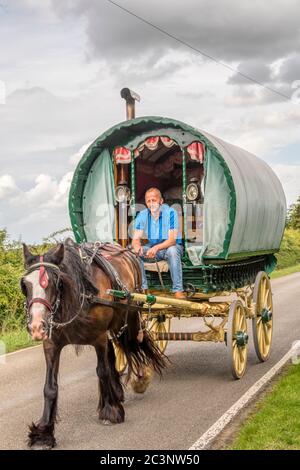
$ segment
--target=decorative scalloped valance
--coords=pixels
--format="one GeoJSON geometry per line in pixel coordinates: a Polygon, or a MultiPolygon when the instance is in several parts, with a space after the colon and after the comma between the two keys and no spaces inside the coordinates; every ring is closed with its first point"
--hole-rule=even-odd
{"type": "MultiPolygon", "coordinates": [[[[160,141],[165,147],[170,148],[177,143],[172,139],[167,136],[153,136],[149,137],[133,151],[134,158],[138,157],[145,147],[149,150],[153,151],[157,149],[160,141]]],[[[189,145],[186,149],[191,159],[203,163],[205,150],[203,142],[195,141],[189,145]]],[[[126,164],[131,162],[131,151],[125,147],[116,147],[113,152],[114,158],[117,164],[126,164]]]]}

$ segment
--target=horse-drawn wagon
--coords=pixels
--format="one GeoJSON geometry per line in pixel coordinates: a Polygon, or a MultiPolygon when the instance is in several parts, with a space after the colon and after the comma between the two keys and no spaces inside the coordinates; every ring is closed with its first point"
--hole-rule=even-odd
{"type": "Polygon", "coordinates": [[[164,351],[169,340],[186,340],[224,342],[227,346],[230,367],[235,378],[242,378],[246,368],[248,341],[247,319],[251,319],[256,352],[260,361],[267,360],[270,353],[273,325],[273,305],[269,274],[276,265],[275,252],[279,250],[285,223],[286,204],[281,184],[267,164],[251,154],[205,132],[173,119],[158,117],[133,118],[135,94],[124,88],[121,95],[127,100],[128,120],[113,127],[97,138],[84,154],[74,174],[69,197],[69,211],[77,244],[69,238],[41,255],[34,254],[23,244],[25,272],[21,280],[21,288],[26,298],[25,305],[28,330],[34,340],[42,340],[47,369],[44,390],[44,411],[39,421],[30,426],[28,443],[30,447],[52,448],[56,443],[54,432],[57,409],[59,361],[62,349],[68,344],[92,345],[96,351],[99,386],[99,418],[104,424],[124,422],[124,392],[119,373],[128,365],[127,378],[136,392],[145,392],[153,369],[160,373],[166,365],[164,351]],[[161,215],[164,211],[169,214],[168,239],[146,251],[148,258],[163,251],[158,246],[164,247],[168,253],[167,262],[158,260],[157,256],[142,263],[138,234],[151,240],[151,231],[138,229],[142,213],[149,226],[154,224],[160,240],[164,240],[161,215]],[[197,332],[170,332],[172,319],[181,317],[200,317],[203,327],[197,332]],[[177,255],[176,263],[171,262],[171,251],[177,255]],[[143,283],[148,284],[148,292],[142,292],[143,283]],[[147,209],[143,205],[145,192],[147,209]],[[163,209],[162,194],[166,203],[163,209]]]}
{"type": "MultiPolygon", "coordinates": [[[[242,378],[246,368],[248,341],[247,319],[251,319],[255,350],[260,361],[267,360],[270,353],[273,325],[273,304],[269,275],[276,265],[275,253],[279,250],[285,224],[286,204],[283,189],[277,177],[267,164],[252,154],[205,132],[173,119],[147,116],[134,119],[134,94],[127,89],[123,89],[122,94],[127,101],[128,119],[112,127],[97,138],[85,152],[75,171],[69,197],[69,210],[73,229],[77,243],[86,242],[118,243],[124,248],[130,245],[136,216],[143,207],[145,191],[150,187],[159,188],[167,204],[175,208],[179,217],[183,246],[182,269],[186,299],[175,299],[170,290],[172,283],[167,263],[163,261],[145,263],[149,288],[148,293],[128,292],[112,288],[109,293],[115,301],[125,298],[130,299],[130,303],[141,308],[143,321],[148,327],[160,348],[164,350],[169,340],[186,340],[224,342],[227,346],[230,365],[234,378],[242,378]],[[204,330],[194,333],[170,332],[171,319],[176,317],[203,317],[204,330]]],[[[117,369],[122,370],[127,363],[115,338],[115,349],[117,353],[117,369]]]]}

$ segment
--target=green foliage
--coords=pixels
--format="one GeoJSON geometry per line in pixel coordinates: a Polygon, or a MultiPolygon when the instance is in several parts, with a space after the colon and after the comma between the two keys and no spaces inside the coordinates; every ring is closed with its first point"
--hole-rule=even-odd
{"type": "Polygon", "coordinates": [[[272,279],[276,279],[287,275],[300,272],[300,264],[296,264],[296,265],[281,269],[276,269],[270,274],[270,278],[272,279]]]}
{"type": "Polygon", "coordinates": [[[280,251],[276,256],[278,261],[277,268],[280,269],[288,267],[293,266],[300,263],[300,231],[295,229],[287,228],[285,231],[283,239],[281,244],[280,251]]]}
{"type": "Polygon", "coordinates": [[[49,235],[43,239],[44,243],[48,243],[55,244],[61,242],[66,238],[69,237],[73,239],[74,239],[72,228],[68,227],[54,232],[49,235]]]}
{"type": "Polygon", "coordinates": [[[2,333],[0,337],[5,346],[5,352],[8,353],[15,351],[19,349],[22,349],[26,347],[37,346],[41,342],[32,341],[28,333],[25,328],[19,328],[14,330],[10,330],[4,333],[2,333]]]}
{"type": "Polygon", "coordinates": [[[19,282],[23,269],[22,250],[20,244],[17,242],[9,242],[7,235],[6,230],[0,230],[0,326],[1,330],[16,328],[20,325],[24,324],[23,297],[19,287],[19,282]]]}
{"type": "MultiPolygon", "coordinates": [[[[22,247],[20,242],[10,241],[5,228],[0,231],[0,332],[12,330],[25,326],[24,303],[24,297],[19,287],[20,279],[24,271],[23,257],[22,252],[22,247]]],[[[44,242],[42,245],[28,246],[32,253],[38,254],[47,251],[53,244],[44,242]]]]}
{"type": "Polygon", "coordinates": [[[287,224],[288,228],[291,228],[295,230],[299,230],[300,232],[300,196],[299,196],[295,204],[291,205],[288,212],[287,220],[287,224]]]}

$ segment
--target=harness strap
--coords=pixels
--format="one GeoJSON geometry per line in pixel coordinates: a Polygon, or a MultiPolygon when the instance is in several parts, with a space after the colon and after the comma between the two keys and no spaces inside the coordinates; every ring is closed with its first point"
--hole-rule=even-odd
{"type": "Polygon", "coordinates": [[[53,270],[57,273],[59,274],[60,273],[60,269],[57,265],[43,261],[43,262],[36,263],[32,265],[25,271],[24,276],[28,275],[29,274],[42,266],[46,268],[49,268],[53,270]]]}
{"type": "MultiPolygon", "coordinates": [[[[127,310],[128,306],[128,304],[126,303],[122,303],[117,301],[113,301],[106,299],[101,298],[93,295],[89,295],[83,294],[84,297],[92,304],[98,304],[106,306],[117,309],[120,309],[127,310]]],[[[131,310],[140,311],[141,307],[137,305],[130,304],[130,306],[129,310],[131,310]]]]}
{"type": "Polygon", "coordinates": [[[98,253],[100,246],[95,246],[94,250],[92,250],[84,244],[81,245],[82,248],[100,268],[104,270],[104,271],[108,276],[114,287],[118,290],[124,290],[126,293],[127,289],[122,282],[117,272],[111,263],[106,259],[98,253]]]}
{"type": "Polygon", "coordinates": [[[42,304],[47,307],[50,312],[53,310],[51,305],[46,299],[35,297],[29,302],[28,309],[29,310],[34,303],[38,303],[42,304]]]}
{"type": "Polygon", "coordinates": [[[166,290],[162,277],[158,262],[157,258],[155,256],[155,261],[158,274],[160,282],[160,283],[164,291],[166,290]]]}

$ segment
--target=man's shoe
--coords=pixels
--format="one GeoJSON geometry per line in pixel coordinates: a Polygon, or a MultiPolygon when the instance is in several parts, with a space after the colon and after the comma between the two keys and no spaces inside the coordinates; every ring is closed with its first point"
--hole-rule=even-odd
{"type": "Polygon", "coordinates": [[[186,300],[186,296],[185,292],[179,291],[174,293],[174,297],[177,299],[186,300]]]}

